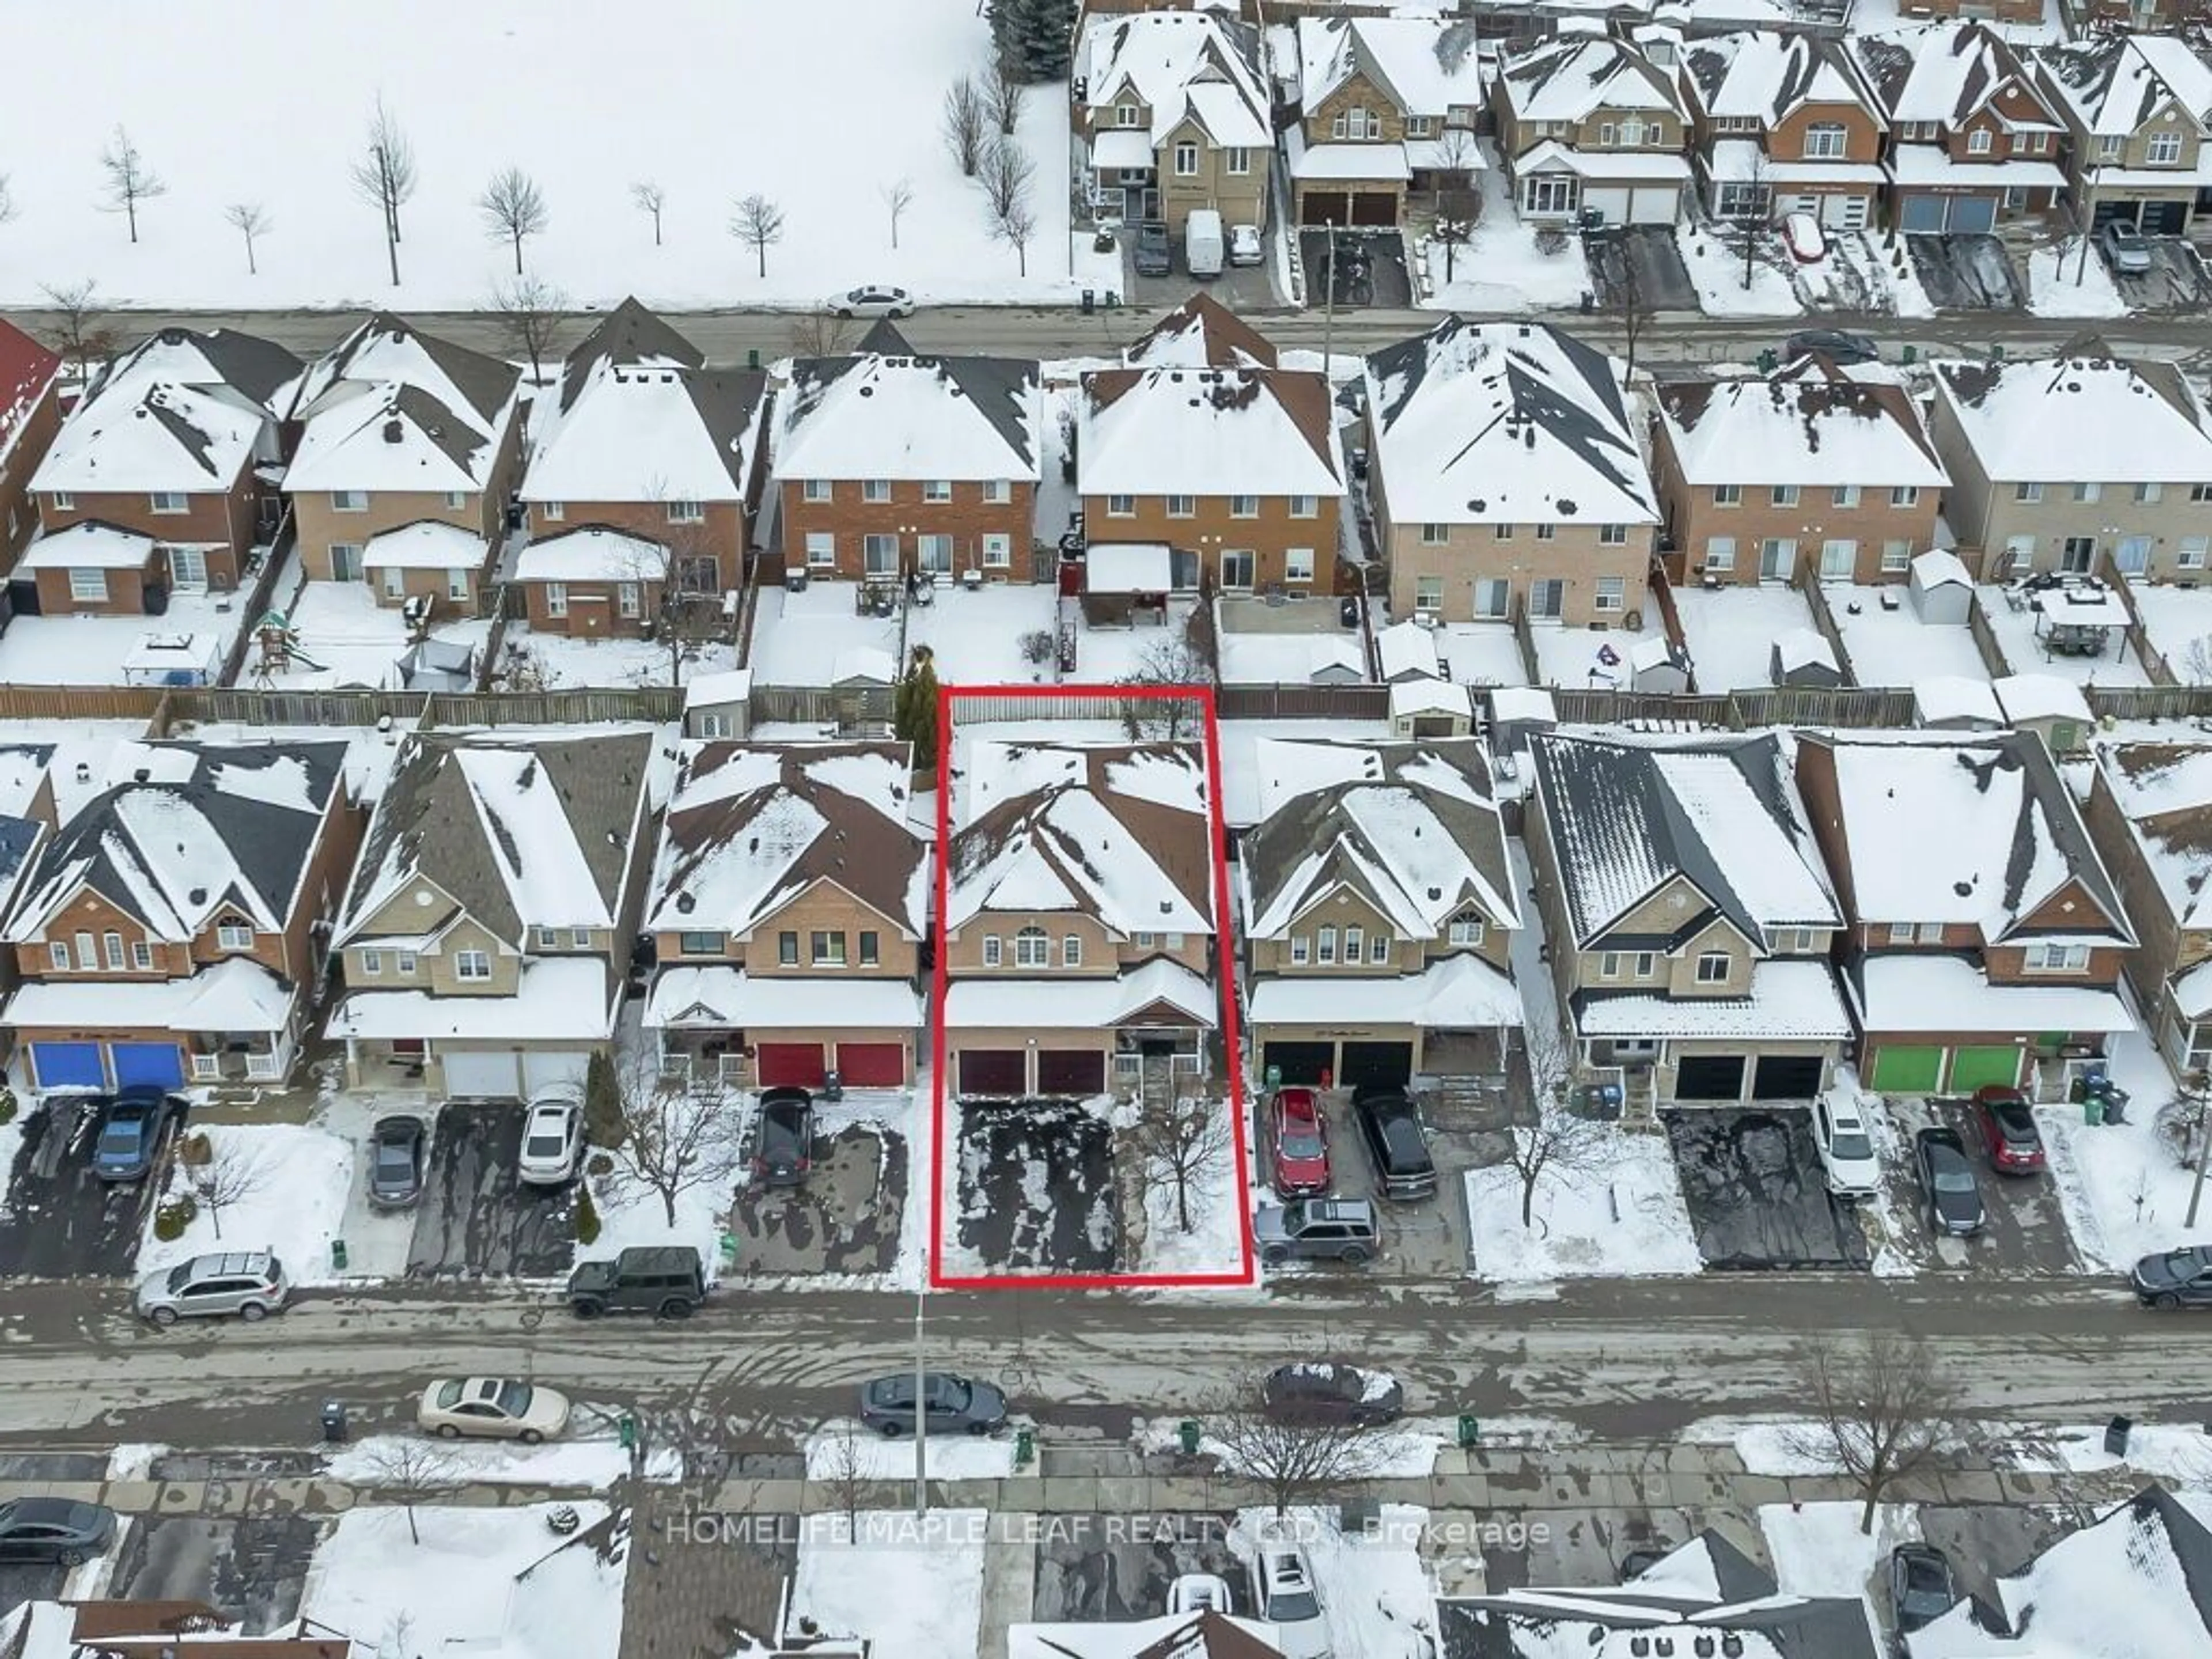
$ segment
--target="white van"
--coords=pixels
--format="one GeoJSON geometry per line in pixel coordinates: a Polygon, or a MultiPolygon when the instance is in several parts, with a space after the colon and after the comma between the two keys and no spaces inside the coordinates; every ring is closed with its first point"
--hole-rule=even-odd
{"type": "Polygon", "coordinates": [[[1195,278],[1207,279],[1218,276],[1224,268],[1224,247],[1223,222],[1217,210],[1200,209],[1190,211],[1186,224],[1186,263],[1189,274],[1195,278]]]}

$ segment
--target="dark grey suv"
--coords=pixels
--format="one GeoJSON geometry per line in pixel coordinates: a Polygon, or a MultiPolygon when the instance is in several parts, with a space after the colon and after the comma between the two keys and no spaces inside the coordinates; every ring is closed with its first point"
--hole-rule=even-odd
{"type": "Polygon", "coordinates": [[[1374,1203],[1365,1200],[1316,1199],[1261,1207],[1255,1216],[1255,1242],[1263,1261],[1273,1265],[1296,1260],[1335,1261],[1357,1265],[1380,1253],[1379,1214],[1374,1203]]]}
{"type": "Polygon", "coordinates": [[[1413,1101],[1401,1090],[1393,1087],[1364,1087],[1356,1091],[1352,1103],[1355,1123],[1374,1171],[1377,1188],[1384,1198],[1401,1200],[1432,1197],[1437,1189],[1438,1174],[1429,1151],[1425,1133],[1413,1101]]]}
{"type": "Polygon", "coordinates": [[[687,1318],[707,1297],[707,1280],[698,1252],[688,1247],[640,1247],[622,1250],[615,1259],[580,1262],[572,1273],[566,1291],[572,1311],[580,1318],[594,1318],[607,1314],[644,1314],[667,1319],[687,1318]]]}

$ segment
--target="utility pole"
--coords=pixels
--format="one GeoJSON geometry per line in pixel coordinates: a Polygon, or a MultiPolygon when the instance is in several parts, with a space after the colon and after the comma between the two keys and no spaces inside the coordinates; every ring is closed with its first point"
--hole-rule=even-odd
{"type": "Polygon", "coordinates": [[[918,1521],[926,1518],[927,1510],[927,1395],[925,1364],[925,1318],[927,1285],[917,1287],[915,1321],[915,1462],[914,1515],[918,1521]]]}
{"type": "Polygon", "coordinates": [[[1332,352],[1337,226],[1333,221],[1327,224],[1327,255],[1325,264],[1324,356],[1323,372],[1325,382],[1328,380],[1333,357],[1332,352]]]}
{"type": "Polygon", "coordinates": [[[2081,244],[2075,279],[2076,285],[2081,286],[2084,282],[2094,227],[2094,213],[2098,182],[2102,172],[2101,167],[2092,167],[2087,175],[2087,192],[2081,209],[2079,231],[2081,244]]]}
{"type": "Polygon", "coordinates": [[[2207,1158],[2206,1134],[2208,1105],[2212,1105],[2212,1080],[2202,1071],[2192,1073],[2185,1087],[2188,1095],[2192,1097],[2197,1109],[2191,1133],[2195,1139],[2196,1153],[2191,1193],[2184,1226],[2193,1229],[2197,1224],[2200,1202],[2204,1190],[2207,1158]]]}

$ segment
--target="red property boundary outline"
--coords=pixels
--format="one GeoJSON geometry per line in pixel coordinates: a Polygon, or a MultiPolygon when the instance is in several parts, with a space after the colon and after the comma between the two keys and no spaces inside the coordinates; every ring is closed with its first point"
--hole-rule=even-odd
{"type": "Polygon", "coordinates": [[[937,851],[933,915],[936,940],[931,1030],[933,1064],[932,1137],[936,1158],[930,1190],[929,1287],[933,1290],[1073,1290],[1249,1287],[1255,1283],[1255,1243],[1249,1202],[1245,1103],[1223,809],[1219,724],[1214,692],[1207,686],[1054,685],[941,685],[939,689],[936,834],[937,851]],[[945,1015],[949,981],[945,920],[948,912],[955,703],[962,696],[1044,701],[1075,697],[1109,697],[1118,700],[1195,700],[1200,704],[1213,895],[1215,951],[1235,1160],[1231,1185],[1238,1206],[1240,1269],[1233,1272],[1176,1273],[1034,1273],[950,1274],[945,1270],[945,1179],[950,1089],[945,1015]]]}

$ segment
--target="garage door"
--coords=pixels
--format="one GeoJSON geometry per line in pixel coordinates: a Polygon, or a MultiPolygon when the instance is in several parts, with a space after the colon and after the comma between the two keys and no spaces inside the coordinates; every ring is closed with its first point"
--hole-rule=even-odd
{"type": "Polygon", "coordinates": [[[1388,227],[1395,225],[1398,218],[1396,198],[1390,192],[1362,191],[1355,195],[1352,201],[1352,222],[1357,225],[1374,227],[1388,227]]]}
{"type": "Polygon", "coordinates": [[[1269,1042],[1263,1046],[1262,1055],[1263,1077],[1267,1071],[1276,1071],[1282,1084],[1318,1086],[1324,1071],[1334,1066],[1334,1044],[1325,1042],[1269,1042]]]}
{"type": "Polygon", "coordinates": [[[907,1082],[903,1045],[897,1043],[840,1042],[836,1048],[837,1065],[842,1083],[849,1086],[871,1087],[898,1087],[907,1082]]]}
{"type": "Polygon", "coordinates": [[[1839,193],[1826,193],[1820,198],[1820,220],[1823,225],[1841,229],[1854,230],[1863,228],[1869,219],[1869,199],[1866,196],[1839,193]]]}
{"type": "Polygon", "coordinates": [[[1631,191],[1628,207],[1629,222],[1640,224],[1672,224],[1677,217],[1680,203],[1680,186],[1671,185],[1663,186],[1638,186],[1631,191]]]}
{"type": "Polygon", "coordinates": [[[1051,1096],[1081,1097],[1105,1092],[1106,1057],[1100,1050],[1040,1050],[1037,1057],[1038,1093],[1051,1096]]]}
{"type": "Polygon", "coordinates": [[[2187,218],[2186,205],[2179,201],[2143,203],[2139,222],[2140,228],[2147,234],[2179,235],[2184,232],[2187,218]]]}
{"type": "Polygon", "coordinates": [[[459,1097],[514,1098],[520,1095],[520,1070],[514,1052],[508,1050],[481,1052],[449,1052],[440,1054],[448,1095],[459,1097]]]}
{"type": "Polygon", "coordinates": [[[1345,1042],[1341,1046],[1342,1075],[1336,1079],[1340,1086],[1382,1085],[1403,1087],[1410,1079],[1412,1073],[1412,1044],[1405,1042],[1345,1042]]]}
{"type": "Polygon", "coordinates": [[[1674,1097],[1680,1100],[1729,1101],[1741,1099],[1747,1060],[1742,1055],[1695,1055],[1681,1058],[1677,1064],[1674,1097]]]}
{"type": "Polygon", "coordinates": [[[1308,225],[1346,224],[1350,220],[1350,205],[1347,193],[1341,191],[1310,191],[1302,197],[1302,222],[1308,225]]]}
{"type": "Polygon", "coordinates": [[[1820,1056],[1759,1056],[1754,1065],[1753,1097],[1762,1100],[1809,1099],[1820,1093],[1824,1066],[1820,1056]]]}
{"type": "Polygon", "coordinates": [[[1941,233],[1946,222],[1946,198],[1923,193],[1904,197],[1900,208],[1900,228],[1908,233],[1941,233]]]}
{"type": "Polygon", "coordinates": [[[1927,1095],[1935,1092],[1939,1085],[1944,1051],[1939,1047],[1883,1047],[1876,1054],[1871,1079],[1874,1089],[1880,1092],[1927,1095]]]}
{"type": "Polygon", "coordinates": [[[78,1088],[100,1089],[106,1082],[99,1044],[89,1042],[38,1042],[31,1045],[36,1085],[41,1090],[78,1088]]]}
{"type": "Polygon", "coordinates": [[[1988,234],[1994,230],[1997,210],[1996,199],[1992,197],[1955,197],[1948,198],[1949,209],[1947,228],[1950,234],[1988,234]]]}
{"type": "Polygon", "coordinates": [[[1026,1066],[1024,1051],[963,1050],[957,1057],[960,1092],[964,1095],[1013,1097],[1026,1093],[1026,1066]]]}
{"type": "Polygon", "coordinates": [[[781,1043],[761,1042],[756,1051],[757,1079],[761,1086],[819,1087],[823,1082],[825,1065],[823,1044],[817,1043],[781,1043]]]}
{"type": "Polygon", "coordinates": [[[555,1085],[569,1084],[582,1086],[589,1069],[591,1054],[589,1049],[525,1052],[522,1060],[523,1078],[526,1088],[532,1094],[555,1085]]]}
{"type": "Polygon", "coordinates": [[[2000,1046],[1961,1047],[1954,1050],[1948,1087],[1954,1093],[1967,1093],[1987,1085],[2013,1086],[2018,1083],[2023,1049],[2010,1044],[2000,1046]]]}
{"type": "Polygon", "coordinates": [[[162,1042],[114,1043],[110,1045],[114,1084],[119,1088],[133,1083],[170,1088],[181,1087],[185,1077],[182,1054],[175,1042],[162,1042]]]}
{"type": "Polygon", "coordinates": [[[1630,193],[1625,187],[1585,188],[1582,199],[1584,212],[1594,212],[1600,216],[1598,222],[1606,225],[1618,225],[1627,222],[1630,193]]]}

